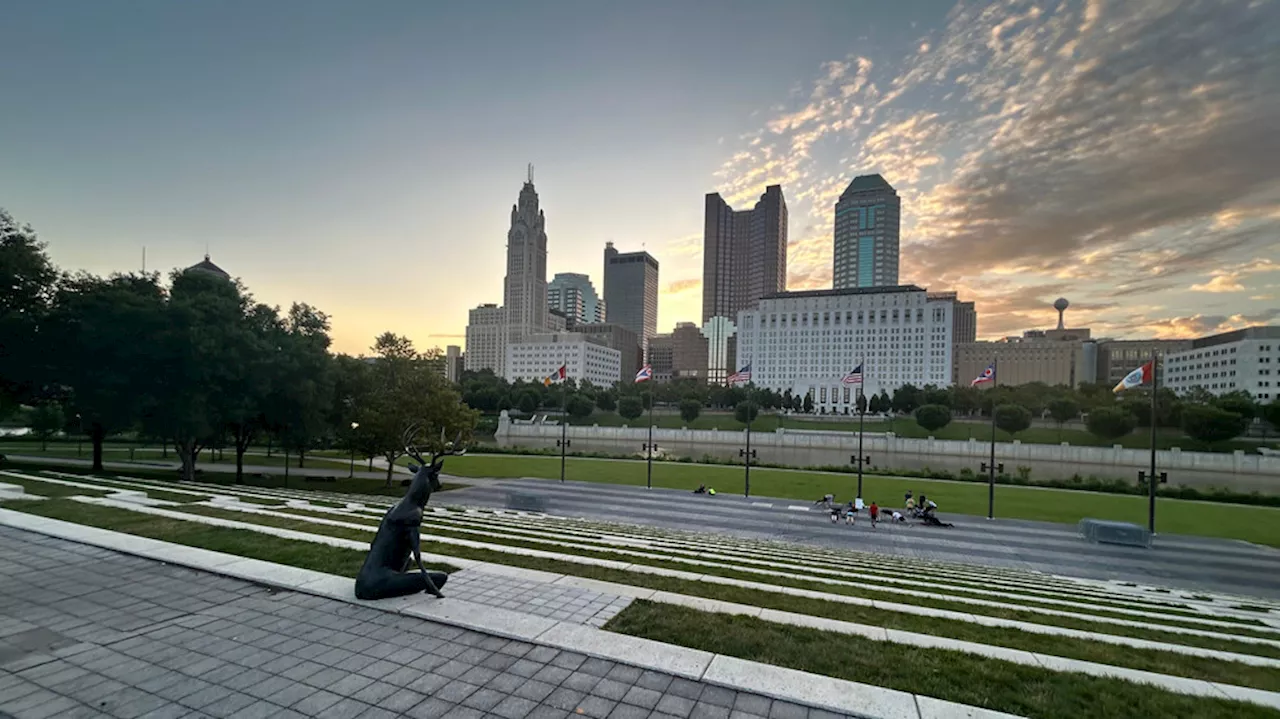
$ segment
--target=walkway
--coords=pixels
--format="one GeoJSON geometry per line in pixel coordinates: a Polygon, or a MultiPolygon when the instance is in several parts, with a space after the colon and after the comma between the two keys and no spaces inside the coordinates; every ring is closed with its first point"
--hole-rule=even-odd
{"type": "Polygon", "coordinates": [[[23,719],[50,717],[303,717],[490,717],[519,718],[606,717],[830,717],[838,715],[608,661],[328,599],[276,589],[7,528],[0,528],[0,713],[23,719]]]}

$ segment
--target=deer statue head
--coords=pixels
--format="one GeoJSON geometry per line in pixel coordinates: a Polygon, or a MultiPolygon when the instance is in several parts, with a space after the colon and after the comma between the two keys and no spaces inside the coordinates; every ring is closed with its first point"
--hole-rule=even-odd
{"type": "Polygon", "coordinates": [[[415,473],[405,497],[419,507],[424,507],[433,491],[439,491],[441,487],[439,477],[445,457],[465,455],[465,448],[461,444],[462,433],[460,431],[453,442],[447,442],[442,428],[438,448],[430,448],[425,459],[421,439],[425,435],[417,425],[413,425],[404,432],[405,453],[419,464],[408,466],[415,473]]]}

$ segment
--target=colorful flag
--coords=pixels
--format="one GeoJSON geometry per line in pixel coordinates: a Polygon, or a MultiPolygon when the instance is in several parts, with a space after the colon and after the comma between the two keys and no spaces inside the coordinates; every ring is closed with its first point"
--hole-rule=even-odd
{"type": "Polygon", "coordinates": [[[995,378],[995,365],[993,361],[977,378],[971,381],[971,386],[975,386],[989,382],[994,382],[995,378]]]}
{"type": "Polygon", "coordinates": [[[731,385],[748,382],[751,380],[751,366],[749,362],[748,364],[738,371],[727,378],[727,383],[731,385]]]}
{"type": "Polygon", "coordinates": [[[637,383],[650,380],[652,376],[652,370],[651,365],[645,364],[639,371],[635,377],[634,382],[637,383]]]}
{"type": "Polygon", "coordinates": [[[567,364],[562,364],[558,370],[557,370],[551,375],[544,379],[544,386],[549,386],[553,381],[564,380],[566,377],[567,364]]]}
{"type": "Polygon", "coordinates": [[[859,364],[855,369],[842,378],[842,383],[846,385],[859,385],[863,384],[863,365],[859,364]]]}
{"type": "Polygon", "coordinates": [[[1148,361],[1140,367],[1134,370],[1124,377],[1113,389],[1113,393],[1118,393],[1124,390],[1140,386],[1152,381],[1153,371],[1153,361],[1148,361]]]}

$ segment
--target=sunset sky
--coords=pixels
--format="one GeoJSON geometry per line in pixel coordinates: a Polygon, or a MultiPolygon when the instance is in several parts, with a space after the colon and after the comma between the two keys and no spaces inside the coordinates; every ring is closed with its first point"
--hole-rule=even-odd
{"type": "Polygon", "coordinates": [[[978,303],[980,337],[994,338],[1054,322],[1053,299],[1067,296],[1071,325],[1094,327],[1094,337],[1191,336],[1277,320],[1280,302],[1280,2],[1136,0],[971,3],[826,1],[605,3],[582,1],[455,3],[294,0],[209,2],[63,0],[8,4],[4,12],[6,62],[0,64],[0,206],[35,228],[60,267],[106,273],[146,267],[165,271],[211,258],[272,305],[304,300],[331,314],[336,349],[359,354],[385,329],[409,335],[420,348],[462,343],[468,308],[500,300],[508,219],[530,161],[547,220],[550,272],[585,272],[600,289],[602,246],[611,239],[623,252],[645,248],[661,262],[660,332],[699,317],[703,194],[718,190],[736,207],[747,208],[768,184],[781,183],[790,209],[789,290],[831,286],[832,204],[853,175],[881,172],[903,197],[903,282],[960,293],[978,303]]]}

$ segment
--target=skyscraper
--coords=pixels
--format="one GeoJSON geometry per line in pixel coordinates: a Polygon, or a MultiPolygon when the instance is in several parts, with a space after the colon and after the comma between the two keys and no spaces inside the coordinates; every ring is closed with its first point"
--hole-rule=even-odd
{"type": "Polygon", "coordinates": [[[707,194],[705,208],[703,294],[702,320],[704,325],[713,317],[724,317],[736,322],[738,311],[753,307],[762,297],[786,290],[788,221],[787,209],[780,184],[767,187],[765,192],[751,210],[735,211],[716,193],[707,194]]]}
{"type": "Polygon", "coordinates": [[[659,270],[659,262],[645,251],[620,253],[615,249],[612,242],[607,242],[604,251],[604,294],[607,321],[630,329],[639,336],[643,347],[647,348],[648,340],[656,334],[657,318],[659,270]]]}
{"type": "Polygon", "coordinates": [[[894,189],[879,173],[855,177],[835,204],[833,267],[833,285],[834,289],[897,286],[899,275],[899,241],[900,199],[894,189]]]}
{"type": "Polygon", "coordinates": [[[587,275],[575,273],[557,273],[548,285],[547,295],[549,308],[561,312],[574,323],[580,324],[605,322],[606,316],[606,303],[599,296],[587,275]]]}
{"type": "Polygon", "coordinates": [[[503,307],[506,317],[508,342],[521,342],[529,335],[543,333],[549,328],[548,317],[546,270],[547,240],[545,229],[545,217],[539,206],[538,196],[533,184],[533,173],[530,165],[528,178],[520,191],[517,204],[512,207],[510,228],[507,240],[507,265],[504,287],[503,307]]]}

